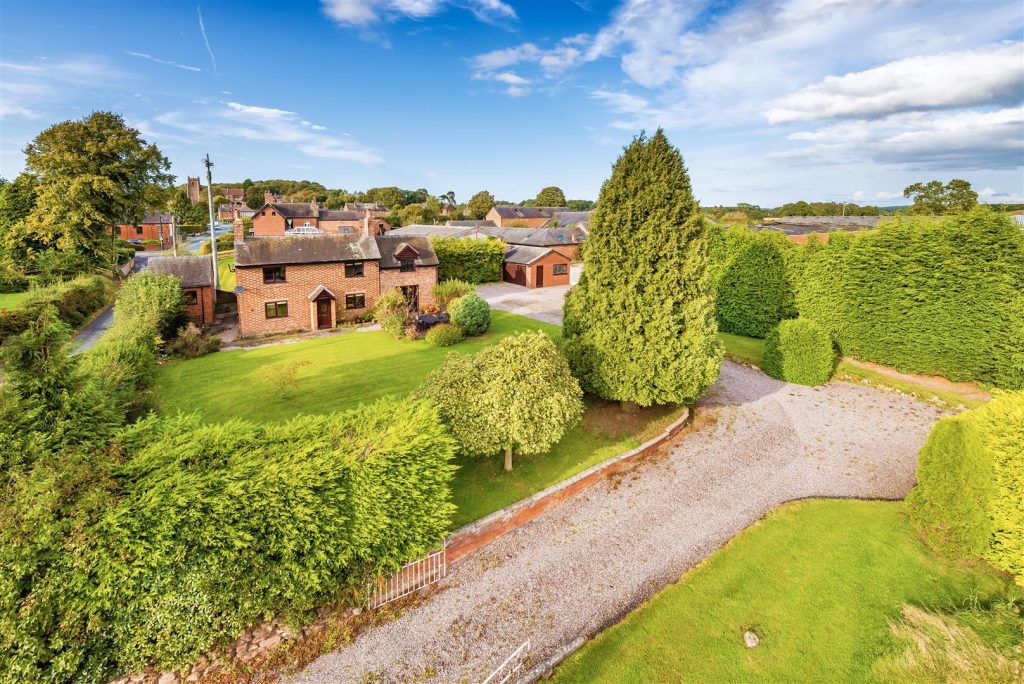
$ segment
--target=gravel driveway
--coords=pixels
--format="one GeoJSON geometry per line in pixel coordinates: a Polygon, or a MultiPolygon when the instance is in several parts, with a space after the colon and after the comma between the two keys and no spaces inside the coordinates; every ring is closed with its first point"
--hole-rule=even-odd
{"type": "MultiPolygon", "coordinates": [[[[532,318],[557,325],[562,325],[562,305],[569,286],[555,286],[532,289],[506,282],[477,285],[477,293],[489,303],[493,308],[532,318]]],[[[570,272],[570,285],[576,285],[582,272],[582,264],[572,264],[570,272]]]]}
{"type": "Polygon", "coordinates": [[[697,408],[697,424],[664,458],[648,461],[623,477],[599,484],[454,565],[436,593],[394,622],[367,631],[339,650],[323,656],[291,680],[296,682],[417,681],[480,681],[528,637],[532,640],[531,667],[581,637],[591,637],[703,559],[779,503],[806,496],[902,498],[913,484],[915,457],[939,411],[909,398],[839,381],[817,388],[784,384],[748,367],[724,362],[721,378],[697,408]]]}

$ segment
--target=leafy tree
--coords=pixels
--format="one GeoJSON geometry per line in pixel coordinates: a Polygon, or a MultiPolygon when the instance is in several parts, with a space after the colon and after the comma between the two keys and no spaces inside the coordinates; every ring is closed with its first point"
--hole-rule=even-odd
{"type": "Polygon", "coordinates": [[[567,205],[567,201],[563,192],[558,186],[549,186],[542,189],[538,194],[534,201],[535,206],[562,207],[567,205]]]}
{"type": "Polygon", "coordinates": [[[37,186],[35,177],[26,173],[21,173],[11,182],[4,182],[0,187],[0,236],[6,234],[12,226],[26,219],[36,206],[37,186]]]}
{"type": "Polygon", "coordinates": [[[681,155],[659,128],[653,137],[637,136],[614,165],[611,178],[604,183],[590,225],[581,280],[566,296],[563,333],[573,370],[586,389],[606,398],[623,401],[624,406],[693,402],[707,390],[718,376],[722,353],[717,344],[714,302],[708,270],[708,239],[681,155]]]}
{"type": "Polygon", "coordinates": [[[395,186],[371,188],[364,193],[364,201],[381,204],[391,209],[395,209],[403,207],[407,204],[406,199],[406,192],[395,186]]]}
{"type": "Polygon", "coordinates": [[[574,199],[570,199],[566,201],[565,207],[566,205],[570,211],[589,211],[593,209],[595,205],[595,202],[591,200],[574,199]]]}
{"type": "Polygon", "coordinates": [[[192,205],[184,190],[178,190],[174,195],[169,205],[169,211],[174,217],[177,224],[189,223],[192,216],[192,205]]]}
{"type": "Polygon", "coordinates": [[[504,469],[511,472],[513,453],[539,454],[548,451],[583,415],[582,393],[566,362],[550,339],[542,331],[531,331],[509,337],[473,355],[450,354],[440,368],[434,371],[418,391],[419,395],[433,401],[441,417],[465,454],[488,457],[504,450],[504,469]]]}
{"type": "Polygon", "coordinates": [[[253,184],[244,188],[243,197],[246,205],[252,210],[257,211],[264,205],[264,192],[265,188],[260,184],[253,184]]]}
{"type": "Polygon", "coordinates": [[[478,220],[483,219],[495,204],[495,199],[493,195],[484,190],[473,195],[466,205],[471,217],[478,220]]]}
{"type": "Polygon", "coordinates": [[[218,194],[213,197],[213,203],[215,208],[222,204],[228,203],[229,201],[227,197],[223,195],[218,194]]]}
{"type": "Polygon", "coordinates": [[[108,112],[95,112],[81,120],[58,123],[40,133],[24,150],[26,167],[38,180],[38,194],[36,206],[25,222],[25,228],[38,234],[45,243],[64,250],[81,252],[100,262],[106,226],[139,221],[147,207],[163,205],[166,200],[165,188],[169,188],[174,177],[167,172],[171,164],[155,145],[146,144],[137,130],[126,126],[121,116],[108,112]]]}
{"type": "Polygon", "coordinates": [[[940,180],[934,180],[927,183],[918,182],[906,187],[903,196],[914,200],[909,212],[915,214],[940,215],[968,211],[976,206],[978,195],[972,188],[970,182],[960,179],[954,179],[944,185],[940,180]]]}
{"type": "Polygon", "coordinates": [[[457,204],[456,200],[456,196],[454,191],[450,190],[436,198],[442,203],[447,203],[453,205],[453,206],[457,204]]]}

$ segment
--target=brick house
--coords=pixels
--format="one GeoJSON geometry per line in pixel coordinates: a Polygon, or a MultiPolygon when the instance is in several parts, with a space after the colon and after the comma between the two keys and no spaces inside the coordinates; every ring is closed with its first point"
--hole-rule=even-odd
{"type": "Polygon", "coordinates": [[[172,218],[170,213],[156,212],[147,211],[139,224],[122,224],[115,227],[107,227],[107,234],[114,233],[120,238],[135,243],[140,243],[144,241],[157,241],[158,244],[145,245],[145,249],[156,251],[167,249],[171,246],[171,226],[172,218]]]}
{"type": "Polygon", "coordinates": [[[562,253],[559,249],[547,247],[510,246],[505,256],[502,274],[503,280],[530,288],[535,288],[570,284],[570,273],[572,258],[562,253]]]}
{"type": "Polygon", "coordinates": [[[205,327],[213,324],[216,293],[213,287],[212,259],[208,256],[183,256],[179,257],[153,257],[149,259],[147,269],[151,272],[158,274],[173,275],[179,279],[185,300],[186,311],[190,319],[198,325],[205,327]]]}
{"type": "Polygon", "coordinates": [[[432,305],[432,289],[437,281],[437,258],[427,238],[396,239],[388,237],[357,234],[298,234],[281,237],[241,237],[241,221],[235,221],[235,268],[240,334],[247,335],[334,328],[340,320],[365,316],[371,311],[382,292],[395,287],[400,288],[414,310],[432,305]]]}
{"type": "Polygon", "coordinates": [[[315,229],[327,234],[372,236],[385,234],[391,227],[383,218],[375,217],[372,209],[352,210],[347,209],[335,210],[322,208],[315,199],[310,202],[281,202],[267,203],[253,214],[253,236],[284,236],[294,231],[305,232],[316,232],[309,229],[315,229]]]}
{"type": "Polygon", "coordinates": [[[560,212],[568,212],[568,207],[551,207],[504,205],[496,205],[486,214],[485,219],[493,221],[498,227],[539,228],[551,220],[554,214],[560,212]]]}
{"type": "Polygon", "coordinates": [[[577,259],[579,247],[586,238],[587,232],[582,222],[574,225],[532,229],[522,228],[494,228],[492,221],[484,221],[448,221],[445,226],[420,225],[403,226],[392,230],[388,235],[397,236],[455,237],[492,237],[500,239],[510,247],[516,246],[550,248],[555,248],[562,254],[573,260],[577,259]]]}

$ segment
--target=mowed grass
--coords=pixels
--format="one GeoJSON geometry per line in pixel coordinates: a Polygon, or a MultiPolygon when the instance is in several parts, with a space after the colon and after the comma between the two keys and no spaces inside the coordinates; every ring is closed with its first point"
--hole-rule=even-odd
{"type": "MultiPolygon", "coordinates": [[[[934,401],[948,407],[959,407],[974,408],[986,402],[974,395],[959,391],[954,387],[946,389],[914,382],[910,373],[903,378],[898,378],[840,360],[832,377],[840,379],[849,379],[875,386],[890,387],[911,395],[923,401],[934,401]]],[[[719,332],[718,339],[725,349],[726,357],[739,362],[758,367],[762,366],[764,339],[719,332]]]]}
{"type": "MultiPolygon", "coordinates": [[[[396,340],[384,331],[350,333],[246,350],[220,352],[189,361],[174,360],[159,368],[154,389],[154,403],[162,414],[197,411],[208,422],[223,422],[236,417],[259,422],[279,422],[303,414],[319,414],[345,410],[384,396],[406,396],[416,388],[449,352],[472,353],[509,335],[538,328],[558,340],[560,327],[499,311],[492,311],[492,325],[487,334],[448,348],[434,348],[421,341],[396,340]],[[261,377],[264,366],[283,362],[309,362],[299,370],[297,387],[284,397],[261,377]]],[[[623,451],[639,446],[673,421],[683,410],[678,407],[654,407],[633,415],[622,412],[616,404],[590,399],[583,423],[568,432],[547,454],[515,456],[513,473],[504,473],[500,455],[489,458],[461,458],[453,486],[453,498],[458,507],[454,526],[466,524],[554,484],[623,451]]]]}
{"type": "Polygon", "coordinates": [[[556,671],[556,682],[872,682],[872,666],[877,659],[907,646],[893,638],[888,624],[899,617],[903,603],[937,609],[958,608],[968,601],[1020,597],[1021,590],[990,569],[955,564],[936,555],[921,542],[903,513],[902,502],[820,501],[797,502],[778,508],[623,620],[581,648],[556,671]],[[747,650],[742,639],[745,630],[752,630],[761,638],[758,647],[747,650]]]}
{"type": "Polygon", "coordinates": [[[30,293],[26,290],[25,292],[7,293],[0,293],[0,309],[14,310],[18,309],[21,305],[28,297],[30,293]]]}
{"type": "Polygon", "coordinates": [[[235,274],[231,269],[234,263],[234,254],[233,252],[225,254],[218,254],[218,268],[219,290],[232,292],[236,285],[236,278],[235,274]]]}

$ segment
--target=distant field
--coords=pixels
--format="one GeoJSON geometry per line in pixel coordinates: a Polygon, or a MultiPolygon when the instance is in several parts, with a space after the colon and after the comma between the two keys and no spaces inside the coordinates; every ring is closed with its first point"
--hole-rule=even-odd
{"type": "Polygon", "coordinates": [[[29,295],[29,292],[20,292],[16,293],[0,293],[0,309],[4,309],[13,310],[19,307],[29,295]]]}

